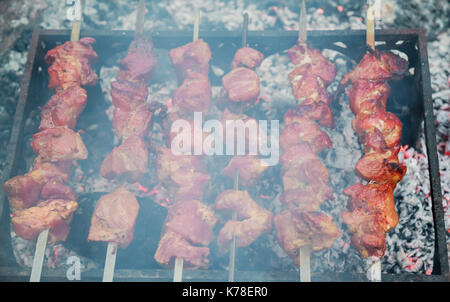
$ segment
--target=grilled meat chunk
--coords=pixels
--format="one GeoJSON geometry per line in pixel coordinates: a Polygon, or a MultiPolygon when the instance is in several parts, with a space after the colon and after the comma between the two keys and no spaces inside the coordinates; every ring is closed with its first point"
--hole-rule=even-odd
{"type": "Polygon", "coordinates": [[[79,134],[68,128],[64,127],[56,127],[43,130],[33,135],[33,139],[31,143],[32,149],[45,161],[55,162],[69,160],[79,160],[86,159],[88,155],[88,152],[79,134]]]}
{"type": "Polygon", "coordinates": [[[98,201],[91,220],[91,224],[88,237],[88,240],[93,241],[98,241],[115,242],[122,248],[126,248],[132,241],[134,233],[134,228],[139,210],[139,204],[135,196],[123,187],[120,187],[114,191],[101,197],[98,201]]]}
{"type": "Polygon", "coordinates": [[[241,247],[248,246],[263,234],[269,232],[272,228],[272,216],[271,212],[258,205],[251,197],[247,191],[226,190],[217,197],[215,204],[216,210],[227,211],[235,211],[239,220],[228,220],[220,232],[218,238],[218,244],[220,252],[227,252],[234,234],[236,238],[236,246],[241,247]]]}
{"type": "Polygon", "coordinates": [[[14,230],[18,236],[27,240],[35,240],[41,231],[49,229],[49,242],[52,243],[65,240],[70,230],[70,226],[69,225],[73,214],[76,210],[78,206],[77,202],[68,200],[56,199],[50,199],[39,203],[35,206],[15,212],[11,220],[14,230]]]}

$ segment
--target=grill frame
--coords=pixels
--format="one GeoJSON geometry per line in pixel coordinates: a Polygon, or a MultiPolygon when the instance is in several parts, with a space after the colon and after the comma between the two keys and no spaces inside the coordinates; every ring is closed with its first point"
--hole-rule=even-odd
{"type": "MultiPolygon", "coordinates": [[[[415,66],[415,88],[423,110],[425,138],[428,159],[435,241],[435,247],[433,273],[429,275],[415,274],[382,274],[382,281],[449,281],[449,268],[438,158],[436,143],[435,121],[433,113],[432,94],[426,42],[426,33],[424,29],[391,29],[375,30],[376,41],[384,41],[385,45],[378,45],[377,49],[399,49],[415,60],[409,63],[415,66]],[[401,40],[404,44],[395,44],[401,40]]],[[[24,138],[24,123],[33,99],[32,95],[39,90],[39,83],[33,81],[45,54],[41,45],[67,41],[70,36],[70,30],[49,30],[35,29],[32,36],[9,143],[7,147],[7,164],[3,176],[2,183],[8,179],[23,172],[22,158],[24,138]]],[[[329,43],[340,41],[347,45],[347,49],[333,44],[326,48],[337,50],[354,58],[356,62],[361,58],[365,48],[365,30],[321,30],[308,32],[308,40],[314,46],[325,40],[329,43]],[[350,56],[356,52],[361,57],[350,56]]],[[[8,201],[0,189],[0,243],[11,253],[11,259],[0,265],[0,280],[28,280],[29,270],[18,267],[14,262],[9,234],[10,222],[8,201]]],[[[294,44],[297,38],[297,31],[248,31],[248,44],[267,55],[288,48],[294,44]]],[[[118,269],[115,273],[115,281],[170,281],[171,270],[136,270],[118,269]]],[[[95,31],[82,31],[80,35],[93,37],[98,41],[94,46],[102,61],[101,46],[112,42],[119,41],[127,45],[133,40],[134,31],[115,31],[97,30],[95,31]]],[[[192,38],[191,32],[178,32],[158,31],[150,33],[156,47],[171,48],[190,42],[192,38]]],[[[299,277],[292,272],[250,272],[238,271],[236,275],[236,281],[296,281],[299,277]]],[[[224,43],[237,49],[241,42],[241,32],[225,32],[201,31],[199,36],[209,43],[213,54],[216,46],[224,43]]],[[[184,270],[183,279],[193,281],[226,281],[227,271],[200,271],[184,270]]],[[[367,281],[365,274],[347,273],[312,273],[312,280],[329,281],[367,281]]],[[[43,270],[42,281],[65,280],[65,273],[59,270],[43,270]]],[[[102,270],[91,270],[83,274],[83,280],[101,280],[102,270]]],[[[211,79],[212,83],[219,79],[211,79]]]]}

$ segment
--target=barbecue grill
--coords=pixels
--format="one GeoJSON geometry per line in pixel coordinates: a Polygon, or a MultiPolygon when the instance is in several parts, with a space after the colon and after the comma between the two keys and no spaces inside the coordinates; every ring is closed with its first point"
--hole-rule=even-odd
{"type": "MultiPolygon", "coordinates": [[[[431,91],[425,32],[422,28],[398,30],[375,30],[379,50],[397,50],[407,55],[412,74],[397,84],[410,93],[406,98],[399,95],[400,88],[393,86],[387,109],[397,115],[403,123],[402,145],[416,145],[420,124],[423,119],[429,167],[435,241],[434,265],[432,274],[382,274],[382,281],[448,281],[449,268],[443,210],[431,91]],[[399,111],[400,105],[407,105],[408,111],[399,111]]],[[[26,162],[27,150],[24,146],[28,143],[25,127],[31,127],[25,123],[30,116],[52,96],[48,86],[47,65],[44,60],[45,53],[57,45],[66,42],[71,33],[67,30],[46,30],[36,29],[33,33],[9,143],[7,163],[2,183],[13,176],[25,173],[28,167],[26,162]]],[[[98,169],[105,153],[112,149],[113,135],[111,124],[106,115],[97,114],[109,107],[98,85],[88,88],[88,105],[78,121],[78,129],[85,129],[94,124],[99,124],[98,136],[88,135],[84,138],[90,154],[88,159],[79,163],[82,170],[98,169]]],[[[313,48],[334,50],[358,62],[366,52],[365,31],[361,30],[308,31],[308,40],[313,48]]],[[[77,244],[84,247],[83,256],[92,256],[99,252],[104,257],[105,243],[87,243],[86,239],[89,226],[85,221],[89,221],[95,203],[104,192],[81,194],[79,195],[80,204],[86,204],[83,213],[89,220],[77,221],[77,214],[71,224],[72,231],[65,244],[76,250],[77,244]]],[[[133,31],[82,31],[80,35],[96,38],[94,47],[100,58],[96,65],[97,69],[114,56],[126,49],[135,36],[133,31]]],[[[0,245],[8,247],[10,257],[0,268],[0,280],[27,280],[31,271],[16,264],[11,248],[9,205],[2,191],[0,198],[0,245]]],[[[241,42],[241,32],[201,32],[200,36],[210,45],[213,56],[211,64],[226,70],[241,42]]],[[[261,51],[266,57],[275,53],[281,53],[295,44],[298,33],[294,31],[248,31],[248,45],[261,51]]],[[[171,281],[173,272],[169,269],[163,269],[154,262],[144,266],[139,265],[143,260],[134,259],[136,264],[127,263],[117,266],[114,277],[116,281],[171,281]]],[[[146,240],[142,244],[154,252],[158,243],[161,226],[166,215],[165,211],[149,198],[139,198],[140,203],[151,213],[147,231],[153,234],[152,238],[147,238],[137,230],[133,242],[137,248],[140,240],[146,240]]],[[[252,270],[253,266],[237,265],[235,281],[298,281],[298,273],[294,271],[252,270]]],[[[193,34],[185,32],[151,32],[155,49],[170,49],[190,42],[193,34]]],[[[208,270],[184,270],[183,277],[185,281],[227,281],[228,271],[214,267],[208,270]]],[[[367,281],[366,274],[347,272],[312,273],[311,281],[367,281]]],[[[42,281],[66,281],[66,269],[44,269],[42,273],[42,281]]],[[[87,270],[82,273],[82,281],[101,281],[103,268],[87,270]]],[[[220,85],[221,78],[210,72],[211,85],[220,85]]],[[[31,132],[37,132],[37,124],[31,132]]],[[[153,253],[146,258],[152,259],[153,253]]]]}

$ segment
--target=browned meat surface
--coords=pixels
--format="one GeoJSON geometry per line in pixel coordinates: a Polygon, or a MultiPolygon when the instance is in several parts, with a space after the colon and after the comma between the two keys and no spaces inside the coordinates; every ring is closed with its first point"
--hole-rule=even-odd
{"type": "Polygon", "coordinates": [[[132,135],[120,145],[114,148],[112,152],[106,156],[100,168],[100,172],[103,177],[110,179],[114,179],[120,177],[131,183],[136,181],[147,172],[148,156],[148,151],[146,143],[137,135],[132,135]]]}
{"type": "Polygon", "coordinates": [[[114,191],[101,197],[97,203],[91,220],[91,224],[88,237],[88,240],[93,241],[98,241],[115,242],[122,248],[126,248],[132,241],[134,233],[134,228],[139,210],[139,204],[135,196],[123,187],[120,187],[114,191]]]}
{"type": "Polygon", "coordinates": [[[183,116],[193,117],[193,112],[202,112],[205,116],[208,115],[211,101],[211,89],[208,77],[202,74],[187,70],[186,72],[186,76],[183,82],[174,93],[172,98],[174,106],[177,108],[179,113],[183,116]]]}
{"type": "Polygon", "coordinates": [[[39,203],[35,206],[15,212],[11,220],[15,231],[18,236],[27,240],[35,240],[41,231],[49,229],[49,242],[51,243],[65,240],[70,230],[70,226],[69,225],[73,214],[76,210],[78,206],[77,202],[68,200],[56,199],[51,199],[39,203]]]}
{"type": "Polygon", "coordinates": [[[299,250],[301,246],[311,245],[312,251],[318,251],[322,249],[327,249],[331,247],[333,243],[338,237],[340,233],[330,217],[321,212],[315,211],[302,211],[298,209],[293,209],[285,211],[274,217],[274,221],[277,231],[277,238],[280,245],[293,260],[296,266],[299,266],[299,250]]]}
{"type": "Polygon", "coordinates": [[[68,160],[77,160],[86,159],[88,155],[88,152],[79,134],[68,128],[64,127],[56,127],[43,130],[33,135],[33,139],[31,143],[32,149],[45,161],[54,162],[68,160]]]}
{"type": "Polygon", "coordinates": [[[204,246],[195,246],[190,243],[180,235],[171,231],[167,231],[162,236],[155,254],[154,259],[162,265],[166,266],[173,265],[175,258],[180,256],[184,261],[184,265],[188,267],[203,268],[207,268],[209,265],[209,261],[208,257],[210,252],[209,248],[204,246]]]}
{"type": "Polygon", "coordinates": [[[236,238],[236,247],[243,247],[251,244],[263,234],[269,232],[272,228],[272,213],[257,204],[251,197],[247,191],[226,190],[217,197],[215,204],[216,209],[222,211],[232,211],[236,212],[238,220],[230,220],[226,222],[224,226],[220,231],[218,237],[218,244],[220,252],[227,252],[234,234],[236,238]]]}
{"type": "Polygon", "coordinates": [[[90,65],[91,62],[95,61],[98,57],[90,44],[95,43],[95,39],[85,37],[76,42],[68,41],[54,48],[47,53],[45,57],[46,62],[51,65],[48,70],[50,78],[49,83],[49,88],[55,88],[64,90],[71,86],[90,85],[96,85],[98,77],[90,65]]]}
{"type": "Polygon", "coordinates": [[[195,41],[179,47],[178,48],[174,48],[169,51],[169,56],[172,62],[176,69],[179,82],[181,83],[187,76],[187,70],[189,70],[202,74],[207,77],[209,70],[209,62],[211,58],[211,52],[208,44],[201,39],[195,41]]]}
{"type": "Polygon", "coordinates": [[[2,186],[3,191],[8,198],[11,210],[15,212],[18,210],[22,210],[31,206],[35,205],[39,199],[42,186],[40,183],[36,182],[33,178],[28,175],[19,175],[12,178],[5,182],[2,186]]]}
{"type": "Polygon", "coordinates": [[[63,90],[58,90],[41,110],[41,121],[39,130],[43,130],[56,127],[67,127],[72,129],[75,128],[77,119],[85,107],[87,99],[87,94],[85,90],[78,86],[73,86],[63,90]]]}
{"type": "Polygon", "coordinates": [[[202,203],[196,200],[185,200],[177,203],[169,209],[167,217],[164,226],[169,230],[180,235],[191,243],[193,244],[208,245],[214,238],[213,228],[216,224],[218,220],[214,213],[213,209],[209,206],[202,203]]]}
{"type": "Polygon", "coordinates": [[[257,180],[261,178],[264,173],[269,167],[262,164],[261,159],[256,156],[247,155],[245,156],[236,156],[231,159],[227,166],[223,169],[222,174],[234,180],[236,173],[239,173],[239,181],[242,185],[247,186],[254,184],[257,180]]]}
{"type": "Polygon", "coordinates": [[[240,67],[244,67],[252,69],[254,69],[260,65],[264,58],[263,54],[257,50],[249,47],[241,47],[235,54],[231,65],[231,69],[234,69],[240,67]]]}
{"type": "Polygon", "coordinates": [[[153,44],[149,36],[139,35],[133,41],[128,48],[126,57],[121,61],[120,68],[118,75],[118,81],[139,82],[146,82],[150,81],[153,75],[154,69],[157,64],[157,60],[156,56],[153,52],[153,44]]]}

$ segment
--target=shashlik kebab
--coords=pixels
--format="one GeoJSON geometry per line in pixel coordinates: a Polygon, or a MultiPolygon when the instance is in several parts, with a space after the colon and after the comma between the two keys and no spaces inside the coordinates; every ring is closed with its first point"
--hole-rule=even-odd
{"type": "MultiPolygon", "coordinates": [[[[208,246],[214,237],[213,228],[218,220],[212,207],[201,202],[205,186],[209,183],[210,177],[200,156],[190,155],[175,155],[169,147],[157,147],[157,177],[167,190],[171,199],[166,220],[162,229],[162,235],[154,256],[155,260],[162,265],[167,266],[173,265],[175,259],[182,259],[186,266],[193,268],[207,268],[209,264],[208,256],[210,252],[208,246]]],[[[194,112],[201,112],[206,115],[210,107],[211,95],[208,76],[211,53],[208,45],[201,38],[193,42],[170,50],[169,55],[171,61],[175,67],[180,85],[173,95],[173,106],[168,116],[170,123],[181,117],[192,119],[194,112]]],[[[172,135],[167,135],[167,145],[171,146],[172,135]]]]}
{"type": "Polygon", "coordinates": [[[347,92],[351,109],[355,115],[351,126],[357,134],[365,152],[364,156],[357,162],[355,170],[357,175],[368,183],[360,182],[345,189],[343,193],[349,197],[348,211],[342,211],[341,216],[352,234],[352,243],[358,250],[363,258],[374,256],[379,258],[383,256],[386,248],[385,237],[388,232],[397,225],[398,221],[393,195],[396,185],[402,178],[406,172],[406,166],[399,162],[398,155],[400,144],[402,124],[394,114],[386,111],[386,104],[390,91],[388,80],[401,78],[406,72],[408,67],[408,62],[400,57],[390,52],[383,52],[369,49],[354,70],[344,76],[340,84],[342,88],[351,85],[347,92]]]}
{"type": "MultiPolygon", "coordinates": [[[[121,61],[117,79],[111,85],[111,94],[114,107],[113,124],[116,135],[122,140],[121,144],[105,157],[100,170],[102,176],[108,179],[118,179],[134,182],[147,172],[148,156],[148,148],[145,140],[152,122],[153,113],[147,104],[148,89],[147,85],[152,78],[157,61],[156,56],[153,52],[153,45],[149,36],[137,35],[129,47],[125,58],[121,61]]],[[[133,238],[134,228],[139,210],[139,205],[136,197],[123,186],[101,197],[94,210],[89,231],[88,240],[115,243],[122,248],[126,248],[133,238]]]]}
{"type": "Polygon", "coordinates": [[[288,50],[288,56],[290,60],[297,67],[289,74],[289,78],[294,96],[299,104],[284,115],[284,128],[280,136],[280,146],[283,152],[280,160],[282,167],[282,179],[284,191],[280,198],[286,210],[274,217],[274,222],[277,232],[277,239],[281,246],[294,261],[295,266],[300,266],[299,250],[305,246],[310,246],[312,251],[318,251],[325,248],[330,248],[340,233],[338,229],[330,217],[320,210],[320,205],[333,197],[333,191],[328,185],[328,171],[321,161],[317,154],[327,148],[332,148],[332,143],[329,137],[319,126],[328,127],[334,127],[333,117],[329,106],[331,99],[326,90],[327,86],[334,80],[336,72],[335,66],[318,51],[309,47],[306,42],[299,38],[298,43],[288,50]]]}
{"type": "Polygon", "coordinates": [[[65,240],[70,230],[70,222],[73,214],[78,207],[76,193],[66,184],[70,177],[73,161],[87,158],[88,152],[79,134],[72,129],[76,126],[76,120],[84,108],[87,100],[87,94],[81,85],[95,85],[98,77],[89,64],[97,59],[97,55],[91,45],[96,41],[92,38],[83,38],[78,41],[69,41],[52,49],[46,54],[45,59],[50,66],[48,70],[50,78],[48,87],[56,92],[41,110],[41,121],[38,133],[34,134],[31,147],[38,155],[34,162],[32,170],[24,175],[17,176],[7,181],[2,187],[9,200],[13,213],[11,219],[14,229],[18,236],[28,240],[34,240],[40,232],[49,229],[49,242],[56,242],[65,240]]]}
{"type": "MultiPolygon", "coordinates": [[[[227,221],[220,231],[217,239],[219,251],[226,252],[230,250],[230,245],[235,235],[236,247],[245,247],[250,245],[263,234],[269,232],[272,228],[272,213],[253,200],[249,193],[236,187],[232,190],[226,190],[217,197],[215,203],[215,208],[225,213],[236,213],[236,218],[227,221]]],[[[243,45],[243,47],[237,50],[231,64],[231,71],[222,77],[223,88],[217,104],[224,109],[221,120],[224,129],[226,129],[226,121],[241,120],[246,123],[253,119],[242,113],[246,109],[254,105],[260,93],[260,80],[254,69],[260,65],[264,58],[263,54],[257,50],[243,45]]],[[[238,155],[233,157],[221,173],[231,179],[239,178],[239,184],[249,187],[257,181],[269,167],[263,165],[260,158],[255,155],[240,156],[238,155]]],[[[251,137],[246,133],[245,141],[247,153],[253,146],[257,147],[259,139],[264,139],[262,135],[251,137]]]]}

